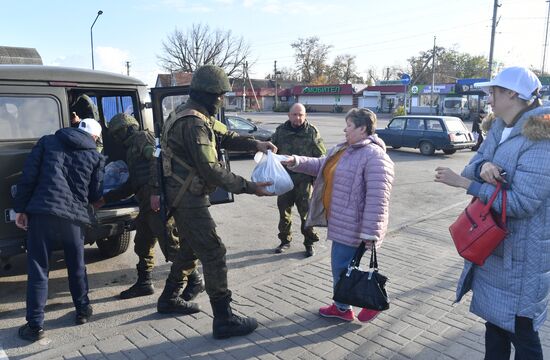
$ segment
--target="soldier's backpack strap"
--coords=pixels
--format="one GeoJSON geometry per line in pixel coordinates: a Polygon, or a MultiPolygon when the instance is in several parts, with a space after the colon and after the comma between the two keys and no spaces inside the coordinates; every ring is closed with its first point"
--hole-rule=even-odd
{"type": "Polygon", "coordinates": [[[185,109],[182,111],[176,112],[172,112],[164,124],[165,129],[163,132],[161,140],[161,145],[164,155],[162,159],[163,161],[163,168],[164,176],[171,177],[182,185],[181,186],[175,198],[170,207],[170,208],[174,208],[178,206],[184,194],[188,190],[193,178],[197,173],[196,169],[191,166],[173,152],[168,143],[167,139],[167,135],[178,119],[189,116],[195,116],[206,122],[210,121],[204,114],[192,109],[185,109]],[[187,177],[184,179],[172,171],[172,160],[189,171],[187,177]]]}

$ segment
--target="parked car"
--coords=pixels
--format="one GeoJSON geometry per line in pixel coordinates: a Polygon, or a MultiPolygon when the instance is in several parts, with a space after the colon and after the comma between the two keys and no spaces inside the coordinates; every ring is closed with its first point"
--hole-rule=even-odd
{"type": "MultiPolygon", "coordinates": [[[[258,126],[250,119],[246,119],[242,117],[233,115],[227,115],[226,113],[224,122],[228,129],[237,133],[240,135],[248,136],[252,136],[256,139],[262,141],[270,141],[273,134],[273,132],[264,128],[258,126]]],[[[235,154],[238,152],[231,151],[230,154],[235,154]]]]}
{"type": "Polygon", "coordinates": [[[395,149],[402,147],[418,148],[423,155],[433,155],[436,150],[442,150],[446,154],[453,154],[459,149],[469,149],[475,146],[474,136],[467,128],[460,118],[448,116],[437,116],[407,115],[393,118],[385,129],[376,129],[377,134],[383,139],[387,146],[391,146],[395,149]]]}
{"type": "Polygon", "coordinates": [[[245,119],[245,118],[233,115],[229,115],[225,114],[225,123],[229,130],[237,132],[240,135],[252,135],[256,139],[262,141],[270,141],[273,134],[273,132],[264,128],[258,126],[250,119],[245,119]]]}

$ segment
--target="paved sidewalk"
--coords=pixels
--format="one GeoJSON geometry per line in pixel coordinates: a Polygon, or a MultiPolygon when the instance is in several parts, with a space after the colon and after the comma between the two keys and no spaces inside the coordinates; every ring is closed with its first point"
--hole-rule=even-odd
{"type": "MultiPolygon", "coordinates": [[[[205,311],[191,316],[168,317],[157,314],[149,299],[128,303],[128,307],[115,314],[101,314],[101,302],[111,299],[98,299],[94,302],[97,313],[91,323],[78,327],[68,327],[48,330],[48,341],[5,350],[10,359],[194,359],[347,359],[458,359],[471,360],[483,358],[484,326],[482,321],[468,312],[469,295],[459,304],[453,304],[456,282],[461,270],[462,262],[453,247],[447,228],[462,207],[456,206],[389,233],[379,254],[380,271],[389,277],[388,291],[392,300],[391,307],[369,324],[343,323],[336,319],[321,318],[317,313],[318,308],[329,303],[332,291],[329,247],[321,249],[315,257],[298,262],[282,262],[279,270],[233,286],[236,312],[256,316],[260,324],[258,330],[246,337],[224,340],[214,340],[211,336],[212,316],[206,295],[202,295],[199,302],[205,311]],[[122,317],[125,311],[137,311],[140,315],[129,320],[122,317]]],[[[546,357],[550,357],[550,326],[547,322],[540,334],[546,357]]]]}

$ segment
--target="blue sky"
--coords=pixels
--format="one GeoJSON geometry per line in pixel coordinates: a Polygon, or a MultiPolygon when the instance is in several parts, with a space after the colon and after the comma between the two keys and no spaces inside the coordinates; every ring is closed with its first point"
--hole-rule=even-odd
{"type": "MultiPolygon", "coordinates": [[[[0,0],[3,15],[0,24],[0,45],[31,47],[37,48],[45,64],[91,68],[90,27],[99,9],[103,11],[93,28],[95,69],[126,74],[125,61],[131,61],[130,74],[152,85],[161,69],[157,57],[161,52],[161,43],[176,28],[186,31],[194,23],[208,24],[212,29],[231,30],[234,35],[243,37],[251,46],[251,77],[262,78],[273,70],[273,61],[277,60],[278,67],[294,66],[294,54],[290,44],[300,38],[319,36],[323,43],[331,45],[330,60],[337,55],[348,53],[357,57],[358,70],[364,75],[370,67],[381,73],[386,66],[406,66],[406,59],[432,47],[434,35],[438,45],[475,55],[489,55],[489,49],[493,0],[355,0],[341,1],[307,0],[299,1],[257,0],[116,0],[76,1],[48,0],[0,0]]],[[[542,64],[548,4],[545,0],[500,0],[494,59],[507,65],[533,66],[540,69],[542,64]]],[[[550,70],[550,61],[548,53],[545,69],[550,70]]]]}

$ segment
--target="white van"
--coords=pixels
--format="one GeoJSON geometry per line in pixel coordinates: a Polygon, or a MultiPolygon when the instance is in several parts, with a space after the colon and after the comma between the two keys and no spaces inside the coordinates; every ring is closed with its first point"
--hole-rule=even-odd
{"type": "Polygon", "coordinates": [[[463,120],[468,119],[470,114],[466,97],[447,97],[443,99],[442,110],[442,114],[445,116],[452,116],[459,117],[463,120]]]}

